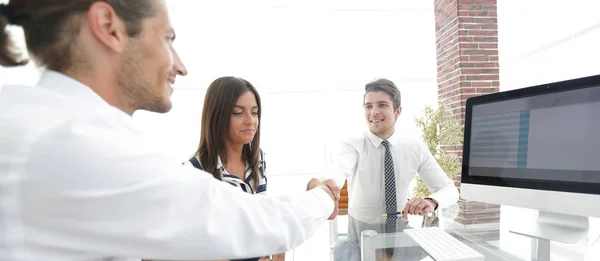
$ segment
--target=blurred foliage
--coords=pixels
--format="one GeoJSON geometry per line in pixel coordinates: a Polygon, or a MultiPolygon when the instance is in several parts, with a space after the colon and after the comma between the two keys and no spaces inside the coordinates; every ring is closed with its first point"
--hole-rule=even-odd
{"type": "MultiPolygon", "coordinates": [[[[443,103],[439,103],[437,109],[427,104],[425,107],[423,116],[415,119],[417,125],[422,131],[422,139],[426,144],[434,157],[440,166],[452,181],[460,173],[461,169],[460,161],[457,155],[447,153],[443,146],[462,146],[463,140],[463,127],[457,118],[451,116],[450,112],[448,111],[443,103]]],[[[423,198],[431,194],[421,178],[417,175],[416,180],[416,185],[414,188],[414,196],[423,198]]]]}

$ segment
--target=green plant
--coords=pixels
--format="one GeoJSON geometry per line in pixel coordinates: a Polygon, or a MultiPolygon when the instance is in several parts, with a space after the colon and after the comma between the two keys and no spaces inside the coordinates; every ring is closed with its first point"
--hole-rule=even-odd
{"type": "MultiPolygon", "coordinates": [[[[447,153],[443,146],[453,146],[462,145],[463,139],[463,127],[461,123],[447,111],[443,103],[439,103],[437,109],[427,104],[425,107],[423,116],[419,118],[415,118],[416,124],[422,131],[422,139],[426,144],[434,157],[440,166],[452,181],[461,172],[461,165],[457,155],[447,153]]],[[[416,183],[413,191],[415,197],[426,197],[431,194],[421,178],[417,176],[416,183]]]]}

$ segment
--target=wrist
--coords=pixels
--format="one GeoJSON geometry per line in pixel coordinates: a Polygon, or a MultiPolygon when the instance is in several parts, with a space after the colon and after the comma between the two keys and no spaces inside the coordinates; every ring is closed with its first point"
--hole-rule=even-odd
{"type": "Polygon", "coordinates": [[[434,210],[438,210],[437,209],[439,205],[439,203],[434,199],[430,197],[425,197],[427,198],[423,198],[427,201],[431,204],[432,204],[434,210]]]}

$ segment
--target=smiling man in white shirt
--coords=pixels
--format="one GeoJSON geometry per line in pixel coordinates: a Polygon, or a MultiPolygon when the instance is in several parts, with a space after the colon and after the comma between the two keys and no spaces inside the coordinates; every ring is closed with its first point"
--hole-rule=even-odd
{"type": "Polygon", "coordinates": [[[170,23],[164,0],[63,0],[47,1],[13,0],[6,4],[0,4],[0,66],[12,66],[24,64],[5,32],[6,24],[23,26],[29,51],[39,65],[46,69],[36,87],[18,86],[4,86],[0,92],[0,260],[5,261],[94,261],[105,260],[116,261],[148,259],[159,260],[204,260],[245,258],[284,252],[297,246],[310,237],[326,219],[335,217],[339,189],[334,181],[310,180],[308,191],[292,198],[257,197],[243,192],[189,166],[180,166],[180,160],[165,156],[148,145],[141,136],[130,117],[138,108],[161,113],[171,109],[170,94],[177,75],[185,76],[188,72],[171,45],[176,35],[170,23]]]}
{"type": "Polygon", "coordinates": [[[439,208],[444,208],[456,203],[459,195],[457,189],[438,164],[426,145],[422,142],[403,138],[399,136],[395,128],[395,124],[402,111],[400,92],[392,81],[385,79],[378,79],[365,85],[364,106],[364,116],[369,129],[362,137],[348,140],[342,144],[341,150],[335,161],[336,179],[341,187],[348,178],[349,215],[350,215],[349,239],[357,241],[360,236],[360,231],[367,229],[379,230],[379,232],[394,232],[404,225],[400,220],[401,215],[391,215],[387,218],[382,218],[382,214],[392,214],[401,211],[405,214],[416,215],[426,215],[439,208]],[[416,197],[409,199],[409,184],[418,173],[432,194],[426,198],[420,198],[416,197]]]}

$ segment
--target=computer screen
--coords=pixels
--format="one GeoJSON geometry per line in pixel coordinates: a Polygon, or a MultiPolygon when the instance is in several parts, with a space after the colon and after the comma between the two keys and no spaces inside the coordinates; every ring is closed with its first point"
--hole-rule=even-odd
{"type": "Polygon", "coordinates": [[[521,179],[600,184],[600,85],[588,88],[571,90],[473,105],[472,112],[468,176],[480,176],[521,179]]]}
{"type": "MultiPolygon", "coordinates": [[[[461,192],[474,200],[482,197],[467,185],[467,191],[463,193],[464,184],[484,185],[488,188],[501,187],[563,192],[594,195],[600,195],[600,75],[597,75],[475,97],[468,99],[466,104],[461,192]]],[[[498,196],[482,196],[487,200],[500,203],[506,201],[507,197],[498,196]]],[[[538,206],[540,203],[530,202],[528,206],[538,206]]]]}

